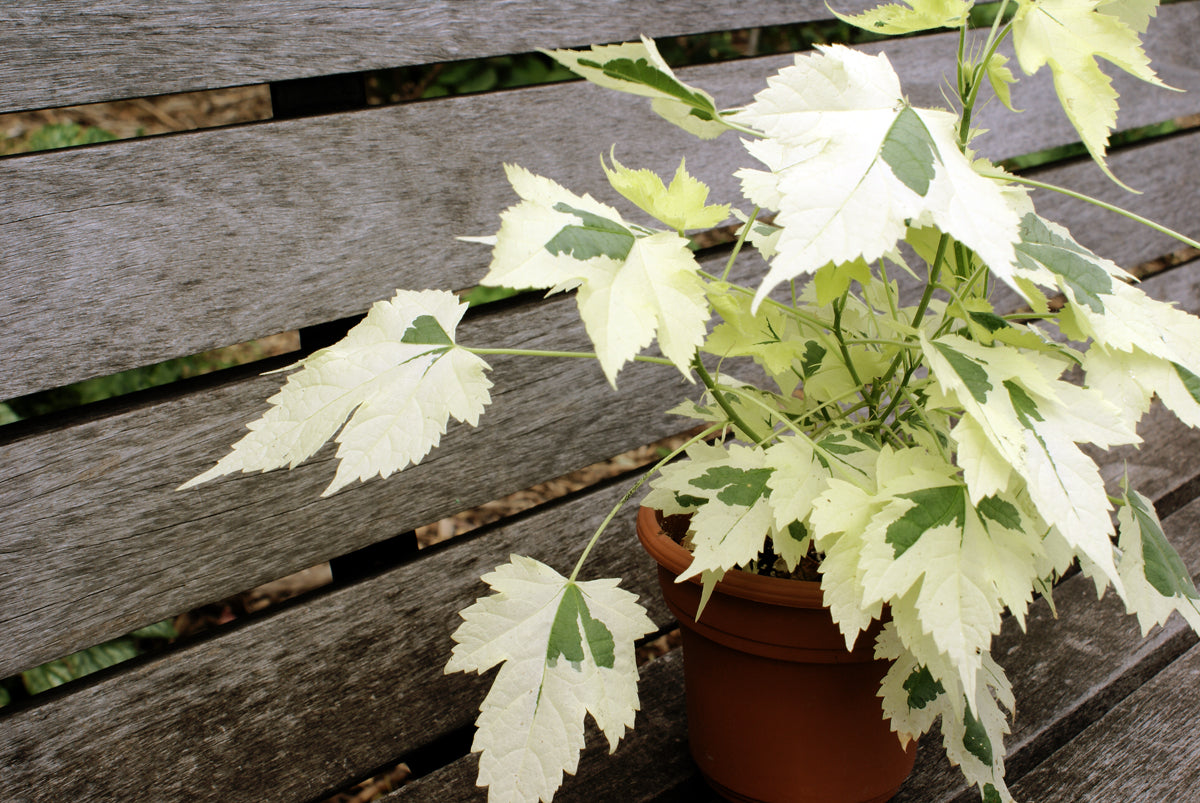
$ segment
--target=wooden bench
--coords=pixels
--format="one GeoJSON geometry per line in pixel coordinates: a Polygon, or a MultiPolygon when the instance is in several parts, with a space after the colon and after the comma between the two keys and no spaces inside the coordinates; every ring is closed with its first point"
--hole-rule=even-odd
{"type": "MultiPolygon", "coordinates": [[[[0,799],[7,801],[318,801],[403,761],[415,776],[384,800],[482,801],[469,748],[476,708],[490,679],[443,674],[459,612],[483,590],[478,577],[517,551],[564,570],[625,484],[604,483],[431,549],[409,550],[394,539],[428,523],[673,434],[686,424],[661,412],[682,386],[671,370],[641,365],[622,374],[615,399],[595,365],[494,359],[495,401],[477,432],[454,428],[424,465],[318,499],[334,468],[331,448],[291,473],[232,477],[185,493],[172,490],[222,456],[281,380],[260,374],[296,359],[288,355],[0,428],[0,678],[314,565],[386,543],[389,559],[316,592],[0,710],[0,799]]],[[[0,10],[0,113],[270,82],[275,120],[0,159],[0,400],[294,329],[310,351],[395,288],[470,288],[484,271],[488,253],[453,238],[495,231],[498,212],[513,201],[499,164],[510,161],[607,200],[596,159],[615,143],[623,163],[672,171],[679,153],[722,201],[738,198],[729,167],[747,158],[733,135],[702,146],[651,115],[640,101],[575,82],[368,109],[364,71],[604,42],[828,19],[820,0],[577,3],[364,1],[343,7],[314,0],[236,2],[31,0],[0,10]]],[[[1200,780],[1200,647],[1177,619],[1145,640],[1114,598],[1095,606],[1091,587],[1075,577],[1057,591],[1058,620],[1039,602],[1023,639],[1007,630],[994,653],[1013,679],[1020,705],[1009,742],[1009,784],[1025,801],[1190,801],[1200,780]]],[[[644,666],[638,726],[611,757],[596,739],[556,801],[711,801],[687,755],[680,656],[675,651],[644,666]]],[[[1085,159],[1037,168],[1037,177],[1106,198],[1195,236],[1200,206],[1200,129],[1112,150],[1113,172],[1146,194],[1126,196],[1085,159]]],[[[1106,458],[1110,479],[1124,469],[1153,500],[1193,573],[1200,572],[1200,436],[1158,409],[1147,420],[1144,449],[1106,458]]],[[[1146,38],[1157,71],[1180,95],[1118,78],[1124,129],[1200,114],[1200,1],[1164,6],[1146,38]]],[[[587,349],[570,298],[484,306],[459,329],[468,344],[587,349]]],[[[1083,204],[1042,193],[1038,211],[1069,226],[1083,244],[1129,268],[1175,252],[1173,241],[1083,204]]],[[[1026,122],[1054,101],[1047,74],[1014,89],[1026,117],[983,112],[981,150],[999,160],[1075,141],[1062,114],[1036,126],[1026,122]]],[[[634,546],[630,506],[589,561],[590,576],[622,576],[665,632],[673,625],[656,589],[651,562],[634,546]]],[[[942,34],[887,44],[913,102],[934,105],[953,48],[942,34]]],[[[728,106],[746,102],[787,55],[688,68],[680,74],[728,106]]],[[[974,800],[931,735],[900,801],[974,800]]],[[[1183,263],[1146,280],[1147,291],[1200,313],[1200,261],[1185,253],[1183,263]]]]}

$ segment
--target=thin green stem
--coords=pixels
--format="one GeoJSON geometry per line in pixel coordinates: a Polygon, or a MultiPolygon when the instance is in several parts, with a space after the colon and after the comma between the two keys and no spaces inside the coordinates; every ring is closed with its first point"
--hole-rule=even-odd
{"type": "MultiPolygon", "coordinates": [[[[929,274],[923,295],[913,316],[911,326],[915,329],[920,329],[922,320],[929,305],[940,274],[941,268],[950,239],[948,234],[942,233],[933,262],[929,267],[929,274]]],[[[883,382],[889,382],[907,352],[901,350],[893,359],[891,363],[883,374],[883,382]]],[[[916,367],[920,362],[919,358],[912,364],[907,366],[899,387],[906,385],[916,367]]],[[[880,423],[886,420],[887,416],[894,410],[899,398],[899,394],[895,393],[888,407],[879,418],[880,423]]]]}
{"type": "Polygon", "coordinates": [[[1173,238],[1191,247],[1200,249],[1200,243],[1180,233],[1130,211],[1087,195],[1055,185],[1042,182],[1018,175],[1012,175],[1005,177],[1009,180],[1032,187],[1049,190],[1096,206],[1123,216],[1173,238]]]}
{"type": "Polygon", "coordinates": [[[668,463],[692,445],[719,431],[723,427],[715,425],[699,433],[686,441],[645,472],[632,487],[628,490],[611,510],[598,527],[581,554],[568,580],[574,583],[585,561],[601,535],[618,512],[646,482],[652,476],[668,463]]]}
{"type": "Polygon", "coordinates": [[[834,301],[833,308],[834,312],[833,333],[836,340],[845,365],[853,381],[857,386],[862,387],[863,383],[857,371],[846,345],[841,327],[841,317],[849,290],[848,286],[840,301],[834,301]]]}
{"type": "Polygon", "coordinates": [[[899,389],[909,403],[910,407],[915,413],[924,425],[927,432],[931,434],[941,456],[948,464],[953,462],[943,446],[942,439],[942,433],[932,423],[927,416],[925,411],[922,406],[913,398],[910,390],[906,386],[899,389]]]}
{"type": "Polygon", "coordinates": [[[761,443],[763,439],[758,436],[745,422],[741,417],[730,405],[724,394],[726,389],[720,389],[703,364],[698,352],[693,359],[693,366],[701,380],[717,403],[725,413],[731,423],[739,429],[755,444],[761,443]]]}
{"type": "MultiPolygon", "coordinates": [[[[970,136],[970,124],[979,89],[986,75],[987,65],[993,57],[997,48],[1012,28],[1011,23],[1001,28],[1001,24],[1010,0],[1002,0],[983,48],[983,56],[970,78],[970,85],[965,92],[960,79],[960,96],[963,106],[963,111],[959,132],[959,143],[961,148],[965,148],[970,136]]],[[[960,44],[959,56],[960,72],[961,73],[964,56],[963,50],[960,44]]],[[[960,29],[960,37],[965,37],[966,22],[960,29]]]]}
{"type": "Polygon", "coordinates": [[[732,250],[721,277],[721,281],[726,281],[749,233],[752,226],[756,220],[757,216],[760,211],[760,207],[755,206],[745,224],[732,250]]]}

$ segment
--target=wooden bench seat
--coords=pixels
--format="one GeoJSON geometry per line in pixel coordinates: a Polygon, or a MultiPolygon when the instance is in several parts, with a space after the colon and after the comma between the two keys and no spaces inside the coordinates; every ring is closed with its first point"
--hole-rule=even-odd
{"type": "MultiPolygon", "coordinates": [[[[614,144],[623,163],[673,171],[680,153],[721,202],[738,198],[731,166],[749,162],[735,136],[701,144],[655,118],[640,101],[575,82],[369,108],[361,93],[364,71],[610,41],[822,20],[830,15],[819,1],[617,3],[364,0],[347,9],[307,0],[226,3],[33,1],[0,11],[0,113],[261,83],[276,85],[276,120],[0,158],[0,400],[297,329],[304,351],[397,287],[469,289],[484,272],[489,253],[454,237],[490,233],[512,196],[500,165],[512,161],[610,202],[597,161],[614,144]]],[[[675,370],[644,364],[622,372],[615,396],[594,364],[493,358],[494,402],[477,430],[455,427],[423,465],[319,499],[335,462],[330,447],[293,472],[230,477],[183,493],[173,489],[220,457],[271,395],[293,353],[0,428],[0,678],[50,661],[680,432],[689,423],[663,413],[685,385],[675,370]]],[[[603,483],[59,688],[0,709],[0,801],[320,801],[402,761],[415,775],[382,801],[480,801],[471,726],[490,678],[443,674],[459,612],[483,591],[479,576],[518,552],[565,570],[630,480],[603,483]]],[[[1076,576],[1057,588],[1058,619],[1039,601],[1022,636],[1010,621],[994,653],[1013,680],[1019,706],[1009,744],[1010,786],[1025,801],[1189,800],[1200,779],[1200,660],[1193,635],[1176,619],[1144,639],[1115,596],[1096,606],[1091,584],[1076,576]]],[[[1179,118],[1181,131],[1111,152],[1112,171],[1145,194],[1126,195],[1087,160],[1067,160],[1029,171],[1037,179],[1079,189],[1194,235],[1200,207],[1200,51],[1200,0],[1163,6],[1147,37],[1147,50],[1173,94],[1118,76],[1124,130],[1179,118]]],[[[556,801],[714,801],[687,754],[681,655],[673,651],[643,666],[639,723],[612,756],[596,737],[556,801]]],[[[1106,479],[1129,476],[1156,504],[1192,575],[1200,574],[1200,435],[1156,408],[1144,424],[1145,447],[1105,457],[1106,479]]],[[[1082,243],[1130,268],[1170,255],[1180,264],[1146,279],[1143,290],[1200,314],[1200,261],[1166,237],[1077,201],[1039,192],[1038,211],[1069,226],[1082,243]]],[[[572,298],[519,298],[469,313],[459,339],[473,345],[587,349],[572,298]]],[[[1027,123],[1055,101],[1047,74],[1013,89],[1024,118],[987,106],[978,119],[983,153],[1002,160],[1075,142],[1065,116],[1027,123]]],[[[672,628],[650,560],[634,545],[632,507],[625,509],[588,562],[589,576],[622,576],[664,633],[672,628]]],[[[885,44],[913,102],[938,105],[954,35],[934,34],[885,44]]],[[[727,106],[745,102],[790,55],[770,55],[680,70],[727,106]]],[[[899,802],[976,800],[930,735],[899,802]]]]}

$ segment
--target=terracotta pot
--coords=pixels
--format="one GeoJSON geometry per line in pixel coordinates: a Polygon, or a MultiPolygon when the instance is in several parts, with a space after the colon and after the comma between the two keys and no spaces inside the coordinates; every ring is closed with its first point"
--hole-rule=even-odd
{"type": "Polygon", "coordinates": [[[712,787],[728,800],[768,803],[881,803],[891,798],[912,770],[916,748],[912,742],[905,751],[883,717],[877,691],[888,664],[872,657],[877,628],[860,635],[851,653],[823,603],[819,583],[767,577],[731,570],[717,586],[698,622],[695,617],[701,593],[698,579],[676,584],[675,577],[691,563],[691,554],[663,532],[660,512],[642,507],[637,518],[638,538],[659,564],[659,578],[666,601],[682,628],[690,748],[702,774],[712,787]]]}

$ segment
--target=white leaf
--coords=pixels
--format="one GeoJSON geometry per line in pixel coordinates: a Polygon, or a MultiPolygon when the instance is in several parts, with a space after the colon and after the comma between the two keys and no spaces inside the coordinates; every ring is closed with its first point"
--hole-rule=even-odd
{"type": "Polygon", "coordinates": [[[796,56],[795,64],[782,70],[734,120],[766,133],[768,139],[747,142],[745,147],[771,171],[740,170],[745,196],[761,207],[779,210],[775,223],[783,228],[771,267],[756,296],[756,304],[780,282],[812,272],[829,263],[839,264],[860,259],[872,262],[892,251],[911,223],[935,225],[971,248],[1003,276],[1012,261],[1019,221],[1012,192],[997,180],[979,175],[957,145],[954,116],[946,112],[913,108],[904,102],[899,82],[885,55],[871,56],[839,46],[819,47],[819,53],[796,56]]]}
{"type": "Polygon", "coordinates": [[[990,785],[996,796],[983,798],[1011,803],[1013,799],[1004,783],[1004,736],[1009,732],[1008,719],[1000,707],[1014,711],[1014,698],[1011,685],[1002,669],[987,652],[982,655],[979,688],[965,692],[955,684],[953,676],[945,676],[920,662],[900,638],[895,623],[885,625],[876,643],[876,657],[892,662],[879,690],[885,714],[904,742],[926,732],[937,718],[941,717],[944,747],[952,764],[959,765],[968,781],[979,786],[982,793],[990,785]]]}
{"type": "Polygon", "coordinates": [[[672,232],[662,232],[636,239],[625,262],[584,281],[577,292],[578,307],[586,329],[596,348],[601,365],[612,386],[619,370],[657,337],[661,352],[690,379],[690,366],[697,347],[703,342],[710,314],[703,281],[697,274],[698,267],[685,239],[672,232]]]}
{"type": "Polygon", "coordinates": [[[586,329],[595,346],[602,369],[612,386],[619,369],[657,338],[663,354],[690,378],[690,364],[696,348],[703,340],[709,313],[704,284],[686,240],[673,232],[652,232],[624,221],[616,210],[586,196],[578,196],[550,180],[509,164],[506,173],[523,202],[504,211],[489,272],[481,282],[486,285],[557,290],[578,288],[577,303],[586,329]]]}
{"type": "Polygon", "coordinates": [[[503,663],[480,709],[472,751],[480,753],[478,784],[489,786],[489,802],[551,801],[564,772],[574,774],[584,742],[584,715],[590,713],[614,750],[627,728],[632,728],[638,705],[634,641],[655,627],[633,595],[617,587],[615,579],[572,582],[535,560],[517,556],[482,578],[496,593],[478,600],[460,614],[464,620],[452,636],[456,643],[445,671],[483,672],[503,663]]]}
{"type": "Polygon", "coordinates": [[[1064,227],[1030,213],[1023,218],[1017,257],[1019,274],[1066,295],[1071,302],[1061,313],[1060,326],[1094,342],[1082,357],[1089,384],[1102,389],[1106,397],[1120,402],[1127,421],[1135,424],[1148,407],[1149,400],[1155,393],[1182,421],[1200,427],[1200,320],[1171,304],[1157,301],[1129,284],[1135,277],[1077,243],[1064,227]]]}
{"type": "Polygon", "coordinates": [[[376,474],[384,477],[422,459],[439,442],[451,417],[474,426],[490,398],[485,361],[454,344],[454,330],[468,306],[445,291],[398,291],[391,300],[376,303],[365,318],[338,343],[304,358],[279,392],[268,400],[272,408],[247,426],[252,431],[233,446],[233,451],[208,470],[179,487],[187,488],[233,472],[264,471],[302,463],[339,430],[338,471],[323,496],[330,495],[357,478],[364,480],[376,474]]]}

